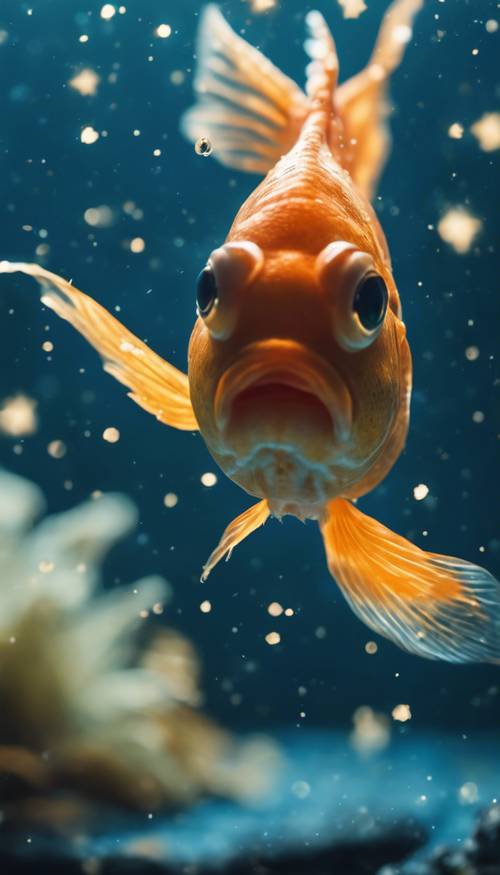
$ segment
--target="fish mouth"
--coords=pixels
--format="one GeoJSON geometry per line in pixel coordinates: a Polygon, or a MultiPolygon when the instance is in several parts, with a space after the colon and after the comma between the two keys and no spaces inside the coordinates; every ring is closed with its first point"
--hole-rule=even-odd
{"type": "Polygon", "coordinates": [[[329,446],[346,443],[350,435],[352,423],[352,400],[347,386],[333,366],[322,357],[295,341],[275,339],[254,343],[245,348],[239,359],[224,372],[217,385],[214,408],[216,423],[221,433],[230,438],[243,429],[250,430],[261,444],[291,444],[307,448],[323,456],[326,450],[325,442],[329,446]]]}

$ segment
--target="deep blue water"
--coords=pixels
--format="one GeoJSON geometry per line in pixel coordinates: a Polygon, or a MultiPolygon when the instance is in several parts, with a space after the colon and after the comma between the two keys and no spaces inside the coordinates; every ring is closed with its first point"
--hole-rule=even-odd
{"type": "MultiPolygon", "coordinates": [[[[20,390],[39,400],[40,430],[24,441],[0,439],[0,463],[40,483],[54,512],[72,506],[96,489],[127,492],[140,507],[140,531],[115,549],[106,569],[109,584],[160,571],[173,583],[175,596],[167,619],[189,634],[202,654],[208,709],[230,725],[267,729],[270,725],[347,727],[360,703],[388,713],[399,702],[411,703],[413,728],[447,729],[457,735],[498,726],[500,715],[499,676],[497,667],[437,664],[406,655],[381,638],[377,655],[366,655],[364,644],[375,636],[352,615],[328,573],[317,528],[288,518],[282,525],[270,520],[201,586],[200,568],[227,523],[251,502],[222,475],[213,489],[199,483],[202,472],[216,470],[200,437],[167,429],[130,402],[121,387],[102,372],[98,357],[75,332],[41,307],[32,283],[3,277],[0,284],[0,398],[20,390]],[[294,609],[293,618],[270,619],[265,609],[272,600],[294,609]],[[69,450],[62,460],[51,459],[46,448],[53,439],[63,439],[69,450]],[[118,444],[104,443],[101,432],[112,425],[122,433],[118,444]],[[282,644],[270,648],[263,638],[274,627],[282,634],[282,644]],[[174,510],[163,506],[166,491],[180,496],[174,510]],[[202,615],[198,604],[208,597],[213,612],[202,615]],[[49,338],[55,347],[49,356],[40,346],[49,338]]],[[[0,0],[0,29],[9,33],[0,47],[0,258],[36,260],[35,247],[48,243],[44,265],[70,278],[111,310],[119,304],[122,322],[177,366],[185,369],[187,344],[194,317],[194,281],[210,250],[223,241],[235,213],[257,179],[221,168],[213,158],[200,158],[178,132],[179,115],[192,101],[193,42],[201,3],[191,0],[128,0],[126,13],[103,22],[97,0],[0,0]],[[103,77],[96,97],[84,97],[66,84],[86,65],[103,77]],[[116,210],[119,219],[110,229],[91,228],[84,220],[85,209],[105,204],[116,210]],[[109,133],[90,147],[79,142],[84,124],[109,133]],[[144,253],[133,255],[122,243],[138,235],[146,241],[144,253]],[[163,21],[172,26],[170,39],[157,39],[152,31],[163,21]],[[121,210],[131,200],[144,215],[138,220],[121,210]],[[187,73],[183,85],[173,85],[170,76],[175,69],[187,73]]],[[[427,549],[461,556],[499,572],[498,485],[495,463],[498,423],[494,410],[495,352],[498,346],[498,263],[495,228],[499,191],[495,153],[482,152],[467,128],[485,112],[494,111],[499,32],[487,33],[484,22],[497,14],[493,0],[427,0],[401,68],[393,78],[392,153],[382,179],[376,204],[389,242],[414,358],[412,422],[406,451],[382,486],[362,502],[365,510],[427,549]],[[465,204],[485,225],[470,253],[458,256],[431,228],[449,205],[465,204]],[[418,482],[429,484],[432,501],[415,502],[411,490],[418,482]],[[456,121],[466,129],[462,140],[451,139],[446,131],[456,121]],[[464,350],[473,344],[481,350],[477,361],[467,361],[464,350]],[[483,423],[472,421],[474,411],[485,412],[483,423]]],[[[274,14],[251,17],[246,1],[230,0],[220,5],[231,22],[301,84],[304,80],[303,19],[310,3],[285,0],[274,14]]],[[[318,0],[337,38],[342,80],[361,68],[368,56],[386,0],[367,0],[369,9],[358,21],[344,21],[334,0],[318,0]]]]}

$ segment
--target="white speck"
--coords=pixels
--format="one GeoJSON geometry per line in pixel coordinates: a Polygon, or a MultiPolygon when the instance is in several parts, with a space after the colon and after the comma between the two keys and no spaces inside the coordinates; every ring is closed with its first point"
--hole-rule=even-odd
{"type": "Polygon", "coordinates": [[[392,716],[395,721],[406,722],[411,719],[412,716],[410,706],[407,704],[398,704],[392,711],[392,716]]]}
{"type": "Polygon", "coordinates": [[[211,602],[208,600],[204,600],[200,605],[200,611],[203,613],[207,613],[211,612],[212,608],[211,602]]]}
{"type": "Polygon", "coordinates": [[[178,502],[178,496],[174,493],[167,493],[164,497],[163,502],[166,508],[172,508],[176,506],[178,502]]]}
{"type": "Polygon", "coordinates": [[[461,804],[474,804],[478,801],[479,797],[478,786],[473,782],[465,782],[459,789],[458,794],[459,800],[461,804]]]}
{"type": "Polygon", "coordinates": [[[476,346],[468,346],[465,351],[465,355],[468,361],[474,361],[478,359],[480,354],[480,349],[476,346]]]}
{"type": "Polygon", "coordinates": [[[135,254],[142,253],[145,248],[145,243],[144,239],[140,237],[135,237],[130,242],[130,248],[131,252],[135,254]]]}
{"type": "Polygon", "coordinates": [[[488,33],[495,33],[498,29],[498,23],[499,22],[494,19],[488,19],[485,24],[485,28],[488,33]]]}
{"type": "Polygon", "coordinates": [[[103,432],[102,436],[105,441],[109,443],[117,443],[120,438],[120,431],[115,427],[107,427],[103,432]]]}
{"type": "Polygon", "coordinates": [[[171,26],[167,24],[160,24],[155,31],[156,36],[163,39],[170,37],[172,30],[171,26]]]}
{"type": "Polygon", "coordinates": [[[462,125],[456,122],[449,127],[448,132],[449,137],[453,139],[460,139],[463,137],[464,129],[462,125]]]}
{"type": "Polygon", "coordinates": [[[468,252],[473,242],[482,228],[482,224],[481,220],[475,217],[462,207],[449,209],[446,213],[440,220],[437,226],[438,233],[443,240],[454,248],[458,254],[464,254],[468,252]]]}
{"type": "Polygon", "coordinates": [[[429,487],[422,483],[414,487],[413,491],[413,495],[415,500],[420,501],[426,498],[429,493],[429,487]]]}
{"type": "Polygon", "coordinates": [[[27,435],[32,434],[37,430],[38,424],[36,413],[36,402],[27,396],[22,394],[17,395],[6,399],[0,406],[0,432],[12,437],[21,437],[27,435]]]}
{"type": "Polygon", "coordinates": [[[300,780],[293,783],[291,788],[293,793],[297,798],[301,799],[305,799],[310,795],[311,789],[310,785],[306,781],[300,780]]]}
{"type": "Polygon", "coordinates": [[[271,646],[279,644],[281,640],[281,635],[277,632],[274,631],[269,633],[265,636],[265,641],[271,646]]]}
{"type": "Polygon", "coordinates": [[[95,130],[92,126],[87,126],[82,129],[80,136],[80,139],[83,144],[94,144],[99,138],[99,132],[95,130]]]}
{"type": "Polygon", "coordinates": [[[70,80],[68,84],[83,96],[91,96],[95,95],[100,81],[99,75],[93,70],[89,68],[85,68],[77,75],[70,80]]]}
{"type": "Polygon", "coordinates": [[[202,484],[207,487],[213,487],[217,482],[217,475],[211,472],[207,472],[202,475],[200,479],[202,484]]]}
{"type": "Polygon", "coordinates": [[[55,459],[59,459],[63,458],[66,454],[67,450],[66,446],[62,440],[53,440],[48,444],[47,449],[48,454],[55,459]]]}
{"type": "Polygon", "coordinates": [[[473,412],[472,419],[474,423],[479,424],[485,421],[485,416],[484,412],[478,410],[473,412]]]}
{"type": "Polygon", "coordinates": [[[277,602],[273,602],[268,605],[267,610],[270,615],[275,617],[279,616],[283,613],[283,609],[282,605],[277,602]]]}
{"type": "Polygon", "coordinates": [[[104,4],[100,11],[100,16],[105,20],[110,20],[116,13],[116,8],[112,4],[106,3],[108,4],[104,4]]]}

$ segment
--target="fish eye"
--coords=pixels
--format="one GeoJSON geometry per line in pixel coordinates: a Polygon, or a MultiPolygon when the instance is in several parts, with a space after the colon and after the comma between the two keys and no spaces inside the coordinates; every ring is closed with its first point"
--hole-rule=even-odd
{"type": "Polygon", "coordinates": [[[331,308],[333,332],[336,340],[341,347],[350,353],[365,349],[374,343],[383,326],[389,303],[389,291],[385,280],[377,270],[372,255],[359,249],[354,245],[345,241],[334,241],[321,252],[316,261],[316,273],[320,286],[324,289],[331,308]]]}
{"type": "Polygon", "coordinates": [[[218,296],[217,283],[214,271],[209,263],[203,269],[198,276],[197,280],[196,289],[197,312],[202,318],[206,318],[212,311],[216,305],[218,300],[218,296]]]}
{"type": "Polygon", "coordinates": [[[387,287],[384,280],[379,274],[373,273],[369,273],[360,282],[357,287],[354,295],[352,307],[363,329],[368,332],[373,332],[381,325],[385,317],[388,301],[388,294],[387,287]]]}

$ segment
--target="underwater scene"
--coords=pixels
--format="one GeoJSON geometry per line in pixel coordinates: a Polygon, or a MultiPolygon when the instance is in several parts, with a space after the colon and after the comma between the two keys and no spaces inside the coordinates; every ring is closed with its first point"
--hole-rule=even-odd
{"type": "Polygon", "coordinates": [[[224,875],[500,875],[500,550],[498,486],[498,388],[499,18],[496,0],[256,0],[125,0],[0,0],[0,837],[0,873],[224,875]]]}

